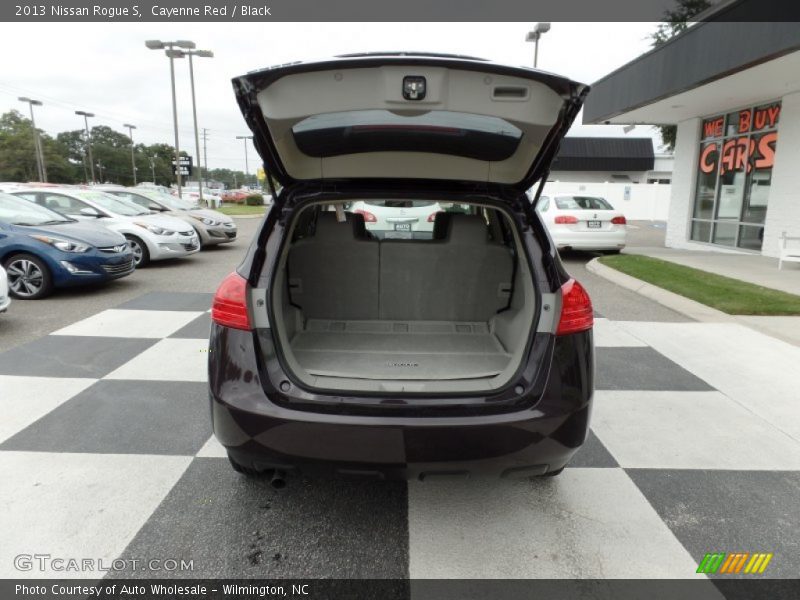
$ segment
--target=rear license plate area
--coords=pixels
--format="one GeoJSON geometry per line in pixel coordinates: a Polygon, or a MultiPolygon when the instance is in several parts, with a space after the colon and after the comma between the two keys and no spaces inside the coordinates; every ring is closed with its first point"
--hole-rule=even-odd
{"type": "Polygon", "coordinates": [[[395,223],[394,225],[394,229],[395,231],[404,232],[410,232],[411,230],[411,223],[395,223]]]}
{"type": "Polygon", "coordinates": [[[602,227],[602,222],[598,220],[591,220],[587,221],[587,227],[591,229],[598,229],[602,227]]]}

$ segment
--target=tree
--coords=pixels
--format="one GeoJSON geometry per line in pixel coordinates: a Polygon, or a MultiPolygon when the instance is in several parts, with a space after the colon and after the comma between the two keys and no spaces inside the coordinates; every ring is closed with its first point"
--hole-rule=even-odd
{"type": "MultiPolygon", "coordinates": [[[[696,15],[710,7],[712,3],[707,0],[677,0],[677,5],[675,9],[665,11],[663,21],[650,36],[652,48],[658,47],[687,29],[689,20],[696,15]]],[[[658,125],[663,143],[670,151],[674,150],[677,131],[676,125],[658,125]]]]}
{"type": "MultiPolygon", "coordinates": [[[[13,109],[0,117],[0,181],[38,181],[38,176],[32,122],[13,109]]],[[[75,171],[63,155],[61,146],[48,135],[40,132],[40,136],[46,169],[49,181],[60,183],[72,183],[75,179],[75,171]]]]}

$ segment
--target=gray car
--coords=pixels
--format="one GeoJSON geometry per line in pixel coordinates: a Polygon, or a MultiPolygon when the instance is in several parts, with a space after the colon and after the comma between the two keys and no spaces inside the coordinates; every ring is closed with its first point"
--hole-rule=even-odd
{"type": "Polygon", "coordinates": [[[233,219],[217,211],[199,207],[193,204],[157,191],[139,188],[110,188],[103,191],[123,198],[147,209],[164,213],[182,220],[190,224],[197,232],[203,247],[213,245],[234,242],[237,236],[237,227],[233,219]]]}

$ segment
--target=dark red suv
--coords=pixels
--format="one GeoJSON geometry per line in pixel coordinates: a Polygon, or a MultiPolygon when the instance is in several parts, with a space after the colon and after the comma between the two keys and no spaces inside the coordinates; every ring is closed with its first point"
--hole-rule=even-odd
{"type": "Polygon", "coordinates": [[[236,95],[273,186],[273,203],[244,261],[221,285],[213,302],[209,373],[213,428],[236,470],[251,475],[270,473],[276,486],[292,471],[371,478],[428,478],[482,475],[516,478],[558,474],[587,437],[593,389],[592,305],[586,291],[564,271],[554,246],[525,192],[538,184],[538,196],[560,142],[582,105],[588,87],[551,74],[463,57],[416,54],[351,55],[321,62],[281,65],[233,79],[236,95]],[[365,219],[365,205],[382,218],[365,219]]]}

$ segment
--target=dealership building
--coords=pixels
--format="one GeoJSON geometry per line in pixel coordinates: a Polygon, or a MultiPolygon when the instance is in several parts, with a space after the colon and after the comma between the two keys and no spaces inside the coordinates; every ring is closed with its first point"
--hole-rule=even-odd
{"type": "Polygon", "coordinates": [[[594,83],[584,109],[584,124],[677,124],[666,242],[669,247],[696,249],[722,249],[778,256],[781,235],[800,236],[800,27],[797,23],[758,22],[756,17],[773,4],[775,0],[739,0],[721,3],[682,33],[594,83]]]}

